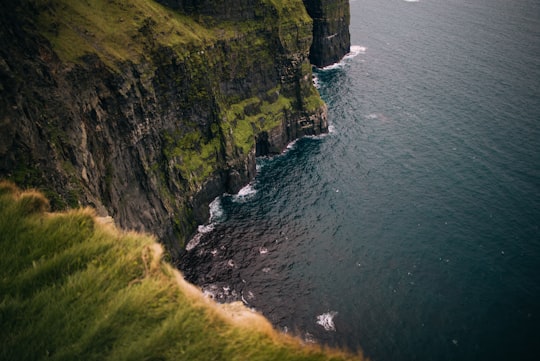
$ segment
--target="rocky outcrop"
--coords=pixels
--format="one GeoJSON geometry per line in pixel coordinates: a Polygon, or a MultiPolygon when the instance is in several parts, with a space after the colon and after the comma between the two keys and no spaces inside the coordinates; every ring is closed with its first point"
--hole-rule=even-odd
{"type": "Polygon", "coordinates": [[[91,205],[103,216],[112,216],[120,227],[154,233],[165,243],[173,256],[181,252],[184,242],[207,217],[209,201],[224,192],[235,192],[255,175],[255,156],[280,152],[292,139],[308,134],[326,132],[326,108],[312,84],[309,51],[312,41],[312,22],[300,0],[283,3],[261,0],[209,1],[162,1],[167,7],[148,0],[135,0],[128,3],[104,0],[89,3],[63,0],[27,1],[0,3],[0,178],[8,178],[25,187],[36,187],[47,194],[54,209],[91,205]]]}
{"type": "Polygon", "coordinates": [[[303,0],[309,14],[313,19],[313,41],[310,51],[310,59],[311,63],[318,67],[323,67],[337,62],[350,51],[350,35],[349,31],[350,17],[349,0],[303,0]]]}

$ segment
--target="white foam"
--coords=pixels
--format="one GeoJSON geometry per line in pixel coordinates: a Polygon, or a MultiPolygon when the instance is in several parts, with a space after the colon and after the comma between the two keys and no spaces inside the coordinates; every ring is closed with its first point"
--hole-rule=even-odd
{"type": "Polygon", "coordinates": [[[256,189],[254,188],[252,183],[251,183],[247,185],[240,190],[237,195],[240,197],[247,197],[255,194],[256,193],[256,189]]]}
{"type": "Polygon", "coordinates": [[[365,54],[367,50],[367,47],[356,45],[354,45],[350,47],[350,51],[349,53],[345,55],[343,59],[350,59],[356,57],[356,56],[361,54],[365,54]]]}
{"type": "Polygon", "coordinates": [[[245,186],[236,194],[232,196],[232,200],[236,202],[244,202],[252,198],[257,192],[257,191],[254,187],[253,183],[249,183],[249,184],[245,186]]]}
{"type": "Polygon", "coordinates": [[[205,297],[212,299],[216,299],[218,294],[218,287],[215,285],[213,283],[202,288],[202,292],[205,297]]]}
{"type": "Polygon", "coordinates": [[[190,251],[197,246],[200,242],[203,235],[210,232],[214,230],[215,224],[221,222],[224,216],[224,211],[222,206],[220,197],[216,197],[209,205],[209,212],[210,214],[208,223],[203,225],[198,225],[197,233],[193,237],[187,244],[185,250],[190,251]]]}
{"type": "Polygon", "coordinates": [[[378,113],[371,113],[367,115],[366,118],[369,119],[376,119],[380,116],[379,115],[378,113]]]}
{"type": "Polygon", "coordinates": [[[308,332],[306,332],[304,336],[304,342],[313,344],[316,343],[314,336],[308,332]]]}
{"type": "Polygon", "coordinates": [[[338,62],[324,67],[322,68],[321,69],[325,71],[337,69],[343,66],[342,62],[338,62]]]}
{"type": "Polygon", "coordinates": [[[350,59],[354,58],[360,54],[365,54],[368,48],[364,46],[354,45],[350,47],[350,52],[343,56],[343,58],[339,62],[329,65],[320,69],[324,71],[336,69],[341,67],[350,59]]]}
{"type": "Polygon", "coordinates": [[[306,135],[305,137],[310,139],[319,140],[320,140],[328,136],[331,133],[327,132],[329,133],[322,133],[318,135],[306,135]]]}
{"type": "Polygon", "coordinates": [[[403,1],[413,3],[414,2],[415,3],[420,1],[418,0],[405,0],[403,1]]]}
{"type": "Polygon", "coordinates": [[[294,149],[297,143],[298,139],[295,139],[295,140],[289,143],[286,147],[286,149],[282,152],[285,153],[289,150],[290,150],[294,149]]]}
{"type": "Polygon", "coordinates": [[[224,212],[221,202],[221,198],[220,197],[216,197],[209,205],[209,211],[210,215],[209,220],[210,224],[217,222],[219,222],[223,220],[224,212]]]}
{"type": "Polygon", "coordinates": [[[242,302],[246,305],[246,306],[250,304],[248,302],[244,297],[242,292],[241,297],[242,302]]]}
{"type": "Polygon", "coordinates": [[[317,324],[318,324],[323,327],[326,331],[336,331],[334,322],[333,320],[337,313],[336,311],[330,311],[317,316],[317,324]]]}
{"type": "Polygon", "coordinates": [[[268,253],[268,249],[265,247],[261,247],[259,248],[259,252],[262,256],[262,254],[266,254],[268,253]]]}
{"type": "Polygon", "coordinates": [[[333,134],[337,132],[336,131],[334,125],[330,124],[328,127],[328,132],[329,134],[333,134]]]}
{"type": "Polygon", "coordinates": [[[205,225],[199,225],[198,228],[198,232],[187,244],[185,250],[190,251],[197,246],[200,242],[203,235],[210,232],[214,230],[214,225],[212,224],[209,224],[205,225]]]}
{"type": "Polygon", "coordinates": [[[315,87],[315,88],[319,89],[320,88],[320,84],[318,76],[314,73],[313,74],[312,78],[313,84],[315,87]]]}

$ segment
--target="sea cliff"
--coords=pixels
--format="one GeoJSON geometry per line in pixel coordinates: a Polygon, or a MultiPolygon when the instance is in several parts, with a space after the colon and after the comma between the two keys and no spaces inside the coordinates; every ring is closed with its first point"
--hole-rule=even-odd
{"type": "Polygon", "coordinates": [[[330,65],[337,62],[346,54],[350,52],[350,34],[349,30],[350,20],[349,0],[336,0],[332,1],[318,0],[303,0],[303,1],[310,16],[313,20],[313,40],[311,45],[309,58],[312,64],[318,67],[322,67],[330,65]]]}
{"type": "Polygon", "coordinates": [[[10,179],[25,187],[37,187],[50,198],[53,210],[92,205],[101,216],[110,216],[123,228],[153,233],[164,243],[173,257],[182,251],[185,242],[208,216],[208,203],[222,192],[236,192],[255,175],[255,156],[280,152],[290,141],[304,135],[321,133],[327,131],[326,108],[312,82],[310,58],[317,66],[343,56],[349,45],[337,47],[324,40],[337,30],[341,42],[348,42],[348,22],[348,2],[263,0],[206,1],[98,0],[76,2],[64,0],[3,1],[0,5],[0,178],[10,179]],[[318,50],[328,55],[326,61],[318,62],[318,50]],[[318,24],[340,24],[339,29],[325,25],[318,31],[318,24]]]}

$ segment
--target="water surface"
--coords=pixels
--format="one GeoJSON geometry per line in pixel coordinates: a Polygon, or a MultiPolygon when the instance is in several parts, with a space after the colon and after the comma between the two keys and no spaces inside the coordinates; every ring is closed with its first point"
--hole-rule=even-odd
{"type": "Polygon", "coordinates": [[[351,33],[355,54],[336,66],[316,72],[321,94],[328,104],[331,133],[324,137],[300,139],[283,155],[258,161],[258,178],[238,195],[225,195],[213,204],[212,225],[186,256],[183,267],[188,278],[220,301],[240,300],[263,313],[277,327],[305,338],[364,352],[375,361],[406,360],[469,360],[536,359],[540,334],[540,3],[532,0],[503,1],[499,0],[351,0],[351,33]]]}

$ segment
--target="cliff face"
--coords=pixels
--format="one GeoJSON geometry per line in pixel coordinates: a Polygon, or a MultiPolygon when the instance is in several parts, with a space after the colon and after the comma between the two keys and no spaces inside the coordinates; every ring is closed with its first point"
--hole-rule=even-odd
{"type": "Polygon", "coordinates": [[[4,2],[0,5],[0,178],[9,178],[21,185],[37,187],[45,192],[56,209],[80,205],[92,205],[102,215],[111,215],[121,227],[155,233],[174,255],[181,251],[183,243],[208,216],[208,203],[222,192],[235,192],[255,175],[255,156],[280,152],[289,141],[307,134],[326,132],[326,108],[312,84],[309,51],[312,41],[312,21],[300,0],[162,1],[162,5],[149,0],[72,2],[65,0],[26,1],[11,4],[4,2]]]}
{"type": "Polygon", "coordinates": [[[350,35],[349,31],[350,15],[349,0],[303,0],[309,14],[313,19],[313,41],[310,51],[310,62],[316,66],[323,67],[338,62],[342,57],[350,51],[350,35]]]}

